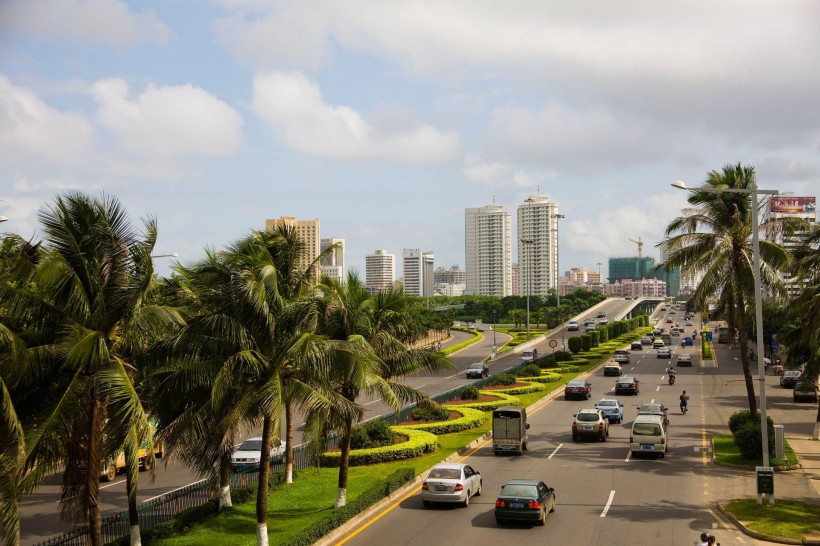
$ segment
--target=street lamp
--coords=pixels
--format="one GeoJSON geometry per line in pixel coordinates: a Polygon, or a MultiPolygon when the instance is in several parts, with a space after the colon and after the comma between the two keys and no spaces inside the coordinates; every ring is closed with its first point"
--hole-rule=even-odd
{"type": "Polygon", "coordinates": [[[496,309],[492,309],[493,319],[493,337],[492,356],[492,360],[496,359],[497,352],[496,337],[496,325],[497,327],[496,318],[496,309]]]}
{"type": "Polygon", "coordinates": [[[563,316],[560,301],[560,283],[559,246],[559,237],[558,220],[565,218],[565,216],[560,214],[555,214],[556,222],[556,226],[555,230],[556,236],[556,269],[557,273],[556,278],[556,293],[559,316],[561,339],[561,349],[565,350],[564,332],[563,321],[563,316]]]}
{"type": "MultiPolygon", "coordinates": [[[[671,183],[673,187],[689,191],[703,191],[713,193],[736,193],[751,195],[752,237],[753,269],[755,309],[755,314],[756,354],[757,352],[760,398],[761,436],[763,466],[769,467],[768,435],[765,388],[766,384],[763,341],[762,299],[760,281],[761,276],[758,216],[758,195],[778,195],[778,190],[766,190],[758,189],[756,182],[756,173],[752,172],[751,187],[747,189],[733,188],[688,188],[684,182],[678,181],[671,183]]],[[[758,504],[762,503],[759,495],[758,504]]]]}

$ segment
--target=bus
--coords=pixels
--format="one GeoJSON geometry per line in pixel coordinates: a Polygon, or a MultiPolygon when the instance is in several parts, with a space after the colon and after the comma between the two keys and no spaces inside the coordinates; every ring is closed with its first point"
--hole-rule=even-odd
{"type": "Polygon", "coordinates": [[[718,343],[729,343],[730,341],[729,329],[728,326],[719,326],[718,333],[718,343]]]}

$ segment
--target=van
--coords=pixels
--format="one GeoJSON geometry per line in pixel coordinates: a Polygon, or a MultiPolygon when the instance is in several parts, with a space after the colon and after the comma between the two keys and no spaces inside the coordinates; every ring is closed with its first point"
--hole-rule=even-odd
{"type": "Polygon", "coordinates": [[[668,444],[667,432],[663,421],[663,417],[658,415],[637,415],[632,425],[632,429],[630,435],[630,447],[632,454],[645,453],[653,453],[657,454],[662,458],[665,456],[668,444]]]}
{"type": "Polygon", "coordinates": [[[521,354],[521,359],[523,363],[533,362],[537,357],[537,348],[528,349],[524,350],[521,354]]]}
{"type": "Polygon", "coordinates": [[[507,452],[513,452],[520,455],[528,448],[528,432],[529,426],[527,422],[526,409],[520,406],[504,406],[494,410],[492,423],[493,443],[493,448],[495,456],[507,452]]]}

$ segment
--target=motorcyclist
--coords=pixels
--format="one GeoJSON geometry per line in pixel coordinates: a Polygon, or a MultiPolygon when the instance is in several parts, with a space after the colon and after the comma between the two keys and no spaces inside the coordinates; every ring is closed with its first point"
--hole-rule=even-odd
{"type": "Polygon", "coordinates": [[[675,377],[676,375],[676,370],[673,368],[675,367],[671,367],[667,370],[668,376],[675,377]]]}
{"type": "Polygon", "coordinates": [[[689,395],[687,394],[685,390],[684,390],[680,396],[680,407],[682,412],[684,412],[689,409],[688,408],[689,395]]]}
{"type": "Polygon", "coordinates": [[[709,546],[709,539],[710,535],[708,533],[704,532],[700,534],[700,542],[696,542],[694,546],[709,546]]]}

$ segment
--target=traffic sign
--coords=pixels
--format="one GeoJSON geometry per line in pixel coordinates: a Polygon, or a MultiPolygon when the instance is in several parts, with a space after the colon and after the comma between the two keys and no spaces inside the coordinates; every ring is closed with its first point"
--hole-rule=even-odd
{"type": "Polygon", "coordinates": [[[554,349],[555,348],[558,346],[558,342],[556,340],[552,339],[549,342],[549,346],[554,349]]]}

